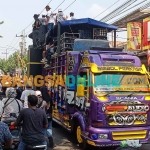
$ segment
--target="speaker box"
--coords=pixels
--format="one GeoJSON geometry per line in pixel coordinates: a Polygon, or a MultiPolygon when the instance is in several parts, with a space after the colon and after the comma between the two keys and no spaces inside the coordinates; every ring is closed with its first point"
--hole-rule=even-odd
{"type": "Polygon", "coordinates": [[[41,66],[40,62],[42,59],[42,54],[43,50],[41,49],[37,49],[30,47],[29,46],[28,55],[28,61],[27,72],[28,76],[32,75],[34,76],[38,75],[42,75],[42,64],[41,66]]]}
{"type": "Polygon", "coordinates": [[[41,25],[39,29],[39,38],[40,42],[44,43],[45,41],[45,36],[47,32],[47,26],[45,25],[41,25]]]}

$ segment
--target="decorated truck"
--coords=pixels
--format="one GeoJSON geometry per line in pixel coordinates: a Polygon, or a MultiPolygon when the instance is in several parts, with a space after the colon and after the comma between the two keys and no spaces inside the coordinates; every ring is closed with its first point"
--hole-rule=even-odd
{"type": "Polygon", "coordinates": [[[59,124],[69,131],[75,133],[78,143],[85,148],[87,144],[99,147],[119,146],[121,142],[126,140],[130,141],[139,142],[139,144],[148,143],[150,139],[150,116],[149,107],[150,103],[149,82],[149,76],[145,67],[137,56],[130,52],[125,52],[121,49],[109,47],[109,42],[106,35],[113,30],[115,34],[116,27],[88,18],[86,19],[80,19],[60,22],[54,29],[52,38],[57,39],[57,53],[51,56],[50,68],[44,70],[44,74],[49,76],[49,80],[50,92],[53,99],[53,121],[59,124]]]}

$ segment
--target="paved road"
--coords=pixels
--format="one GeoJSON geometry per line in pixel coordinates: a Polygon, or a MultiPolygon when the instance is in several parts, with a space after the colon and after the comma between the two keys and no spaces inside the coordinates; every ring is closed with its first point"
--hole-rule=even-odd
{"type": "MultiPolygon", "coordinates": [[[[59,126],[58,126],[54,128],[53,127],[53,131],[54,141],[57,146],[53,149],[56,150],[81,150],[78,145],[77,145],[75,140],[72,134],[68,133],[66,130],[59,126]]],[[[144,145],[139,149],[137,150],[150,150],[150,144],[146,144],[148,145],[144,145]]],[[[106,148],[101,148],[103,149],[92,147],[88,148],[91,150],[93,149],[96,150],[106,150],[106,148]]],[[[108,150],[111,150],[111,148],[108,148],[108,150]]],[[[49,150],[51,150],[50,148],[49,150]]]]}

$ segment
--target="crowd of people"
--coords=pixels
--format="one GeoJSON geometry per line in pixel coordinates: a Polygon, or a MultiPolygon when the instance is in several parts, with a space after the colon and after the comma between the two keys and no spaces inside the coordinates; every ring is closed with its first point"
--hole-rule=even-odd
{"type": "MultiPolygon", "coordinates": [[[[67,20],[73,20],[75,19],[74,14],[73,12],[70,13],[70,17],[64,15],[63,11],[61,10],[63,9],[58,9],[58,13],[54,13],[51,11],[51,7],[50,6],[46,6],[45,8],[46,10],[46,14],[42,14],[42,15],[41,19],[39,14],[36,14],[33,16],[35,21],[33,25],[34,36],[37,37],[38,37],[40,26],[42,25],[46,27],[46,34],[45,41],[43,47],[44,45],[43,55],[43,59],[40,61],[43,63],[45,63],[45,68],[48,68],[49,66],[51,55],[55,53],[57,48],[57,41],[54,40],[52,36],[50,36],[52,30],[55,26],[59,22],[67,20]]],[[[37,41],[36,39],[35,41],[37,41]]]]}
{"type": "Polygon", "coordinates": [[[54,147],[55,145],[53,141],[52,134],[52,99],[50,95],[49,91],[46,86],[41,87],[40,90],[36,91],[32,90],[31,86],[30,81],[28,81],[25,89],[16,87],[10,87],[8,88],[2,87],[2,91],[1,94],[5,94],[3,99],[1,100],[0,101],[0,119],[1,117],[0,126],[0,149],[2,149],[2,145],[4,142],[5,146],[9,147],[13,144],[13,139],[11,133],[7,124],[9,121],[12,125],[17,126],[21,124],[22,128],[21,140],[19,146],[18,145],[18,150],[25,150],[26,145],[33,145],[38,143],[48,145],[46,141],[47,137],[49,141],[49,147],[54,147]],[[17,116],[11,116],[11,114],[15,114],[17,116]]]}

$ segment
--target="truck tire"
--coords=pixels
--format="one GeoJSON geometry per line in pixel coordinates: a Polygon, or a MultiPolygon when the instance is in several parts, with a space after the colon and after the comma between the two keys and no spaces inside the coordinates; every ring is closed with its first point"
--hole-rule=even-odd
{"type": "Polygon", "coordinates": [[[75,132],[76,140],[80,147],[81,148],[83,149],[81,150],[85,150],[88,146],[88,145],[85,140],[81,137],[81,130],[82,132],[81,127],[78,123],[76,123],[75,132]]]}

